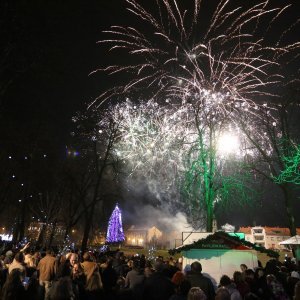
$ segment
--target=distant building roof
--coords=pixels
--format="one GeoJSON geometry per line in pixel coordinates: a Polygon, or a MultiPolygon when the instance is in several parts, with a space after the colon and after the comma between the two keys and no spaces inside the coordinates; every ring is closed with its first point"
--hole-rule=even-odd
{"type": "Polygon", "coordinates": [[[241,232],[247,234],[251,234],[251,227],[240,227],[238,231],[239,232],[241,232]]]}
{"type": "Polygon", "coordinates": [[[147,231],[149,228],[139,226],[131,225],[130,227],[125,230],[127,231],[147,231]]]}
{"type": "Polygon", "coordinates": [[[286,236],[290,236],[290,232],[289,228],[272,227],[264,227],[265,231],[267,235],[275,235],[286,236]]]}
{"type": "MultiPolygon", "coordinates": [[[[283,227],[277,227],[259,226],[252,227],[248,226],[250,227],[241,227],[239,228],[239,232],[242,232],[246,234],[251,234],[251,229],[257,227],[255,228],[259,228],[259,227],[264,229],[266,234],[269,235],[287,236],[291,236],[289,228],[283,227]]],[[[300,228],[297,228],[297,234],[300,234],[300,228]]]]}

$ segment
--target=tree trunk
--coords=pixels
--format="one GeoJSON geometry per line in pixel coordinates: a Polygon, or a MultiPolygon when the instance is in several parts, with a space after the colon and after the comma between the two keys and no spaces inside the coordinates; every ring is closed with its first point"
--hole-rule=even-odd
{"type": "Polygon", "coordinates": [[[207,232],[212,232],[213,226],[213,209],[211,205],[210,205],[208,206],[207,207],[207,213],[206,228],[207,232]]]}
{"type": "Polygon", "coordinates": [[[46,230],[46,224],[42,224],[42,225],[39,235],[37,239],[37,245],[38,247],[41,246],[44,240],[44,238],[46,230]]]}
{"type": "Polygon", "coordinates": [[[19,223],[19,234],[18,241],[20,241],[24,238],[25,232],[25,212],[26,208],[25,205],[25,201],[24,199],[22,207],[20,220],[19,223]]]}
{"type": "Polygon", "coordinates": [[[18,239],[19,233],[19,218],[17,218],[16,222],[13,229],[13,243],[16,243],[18,239]]]}
{"type": "Polygon", "coordinates": [[[67,225],[65,230],[64,239],[65,241],[69,235],[71,227],[70,225],[67,225]]]}
{"type": "Polygon", "coordinates": [[[51,231],[48,244],[47,247],[48,249],[52,246],[53,240],[55,234],[56,226],[56,221],[54,221],[51,231]]]}
{"type": "Polygon", "coordinates": [[[94,211],[96,205],[96,201],[94,201],[91,206],[89,211],[87,212],[87,216],[85,219],[85,224],[83,237],[81,247],[81,251],[84,252],[87,248],[88,241],[90,232],[90,230],[92,226],[94,211]]]}
{"type": "Polygon", "coordinates": [[[280,186],[282,190],[283,191],[285,204],[287,217],[288,219],[291,236],[295,236],[296,234],[296,229],[294,216],[292,212],[293,211],[292,202],[292,193],[291,188],[288,183],[280,185],[280,186]]]}

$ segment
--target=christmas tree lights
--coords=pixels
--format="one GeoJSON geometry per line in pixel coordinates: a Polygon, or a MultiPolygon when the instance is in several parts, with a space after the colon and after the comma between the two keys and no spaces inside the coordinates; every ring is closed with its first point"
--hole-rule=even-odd
{"type": "Polygon", "coordinates": [[[117,204],[115,208],[113,211],[109,220],[107,232],[106,242],[111,243],[117,243],[122,242],[126,239],[125,238],[122,225],[122,217],[121,212],[117,204]]]}
{"type": "Polygon", "coordinates": [[[292,155],[284,158],[285,166],[285,168],[280,174],[277,178],[274,178],[276,183],[282,184],[283,183],[292,183],[298,185],[300,185],[300,150],[299,146],[298,146],[292,155]]]}

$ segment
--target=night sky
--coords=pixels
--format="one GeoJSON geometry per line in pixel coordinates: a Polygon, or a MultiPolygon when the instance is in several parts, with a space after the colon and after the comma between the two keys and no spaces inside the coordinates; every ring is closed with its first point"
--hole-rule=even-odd
{"type": "Polygon", "coordinates": [[[27,126],[31,127],[33,123],[45,126],[56,133],[58,129],[62,139],[68,132],[68,123],[74,112],[81,108],[98,94],[103,84],[97,76],[89,77],[89,73],[97,67],[103,58],[100,47],[96,43],[106,23],[112,22],[111,17],[103,11],[113,11],[98,1],[90,1],[89,6],[80,1],[46,1],[42,3],[38,1],[33,1],[29,4],[21,1],[16,4],[9,3],[11,18],[4,23],[7,27],[9,42],[14,48],[9,59],[9,68],[7,72],[16,73],[14,79],[2,100],[2,108],[3,116],[11,121],[16,130],[26,130],[27,126]]]}
{"type": "MultiPolygon", "coordinates": [[[[124,7],[124,1],[120,0],[91,0],[87,1],[81,0],[16,1],[2,0],[0,6],[0,37],[1,53],[7,53],[1,64],[0,80],[6,88],[0,95],[0,115],[2,143],[9,151],[26,151],[26,144],[35,141],[47,150],[51,141],[51,151],[57,151],[58,155],[62,155],[65,146],[65,142],[70,133],[71,119],[75,112],[82,109],[103,91],[107,85],[111,84],[110,79],[100,74],[89,76],[90,72],[107,63],[107,59],[113,59],[112,55],[107,57],[106,48],[96,43],[103,37],[102,30],[107,29],[110,25],[127,23],[129,19],[124,7]]],[[[267,200],[265,205],[259,208],[261,213],[245,217],[241,211],[224,215],[223,222],[230,222],[234,218],[234,223],[242,225],[251,225],[254,218],[257,225],[286,225],[280,205],[280,201],[276,201],[279,192],[275,190],[269,192],[263,197],[267,200]]],[[[128,209],[133,205],[135,200],[128,201],[128,209]]],[[[300,8],[298,3],[299,9],[294,10],[295,15],[300,14],[300,8]]],[[[135,195],[133,199],[140,197],[135,195]]]]}

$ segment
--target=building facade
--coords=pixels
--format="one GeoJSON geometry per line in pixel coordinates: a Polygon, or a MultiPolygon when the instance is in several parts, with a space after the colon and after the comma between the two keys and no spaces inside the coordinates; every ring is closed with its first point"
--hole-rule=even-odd
{"type": "Polygon", "coordinates": [[[181,237],[182,233],[177,231],[163,231],[155,226],[140,228],[142,227],[131,226],[129,229],[125,230],[125,244],[126,246],[147,248],[155,246],[156,249],[168,249],[176,247],[182,244],[182,239],[181,237]]]}
{"type": "MultiPolygon", "coordinates": [[[[240,227],[239,232],[244,233],[245,235],[245,240],[250,242],[264,247],[267,249],[271,249],[282,250],[286,249],[286,246],[278,244],[281,242],[291,237],[290,231],[288,228],[278,227],[256,226],[254,227],[240,227]]],[[[297,228],[297,234],[300,234],[300,228],[297,228]]]]}

